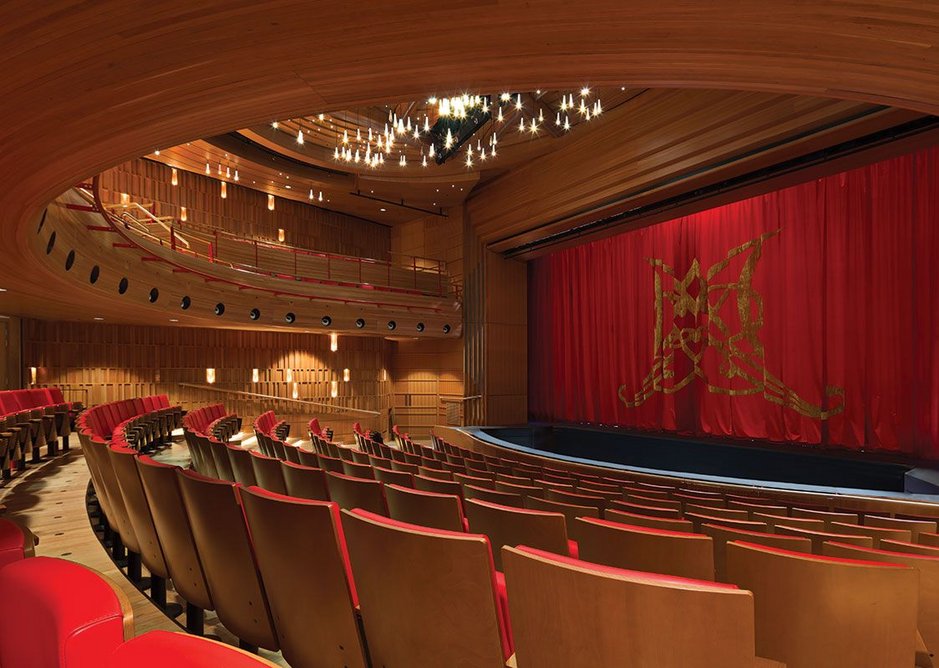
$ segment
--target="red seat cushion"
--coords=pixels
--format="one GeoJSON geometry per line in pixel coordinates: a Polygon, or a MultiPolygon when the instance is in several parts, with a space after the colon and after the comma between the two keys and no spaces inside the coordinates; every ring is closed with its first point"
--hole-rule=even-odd
{"type": "Polygon", "coordinates": [[[12,562],[25,559],[25,535],[18,525],[8,520],[0,519],[0,567],[12,562]]]}
{"type": "Polygon", "coordinates": [[[171,666],[175,668],[254,668],[271,665],[257,657],[229,646],[209,640],[185,634],[162,631],[151,631],[129,641],[120,646],[103,664],[104,668],[165,668],[171,666]]]}
{"type": "Polygon", "coordinates": [[[66,666],[70,668],[100,668],[103,657],[109,656],[124,640],[124,615],[120,601],[109,583],[95,572],[67,560],[44,557],[35,557],[8,564],[0,570],[0,618],[6,621],[0,625],[0,665],[11,668],[19,666],[66,666]]]}

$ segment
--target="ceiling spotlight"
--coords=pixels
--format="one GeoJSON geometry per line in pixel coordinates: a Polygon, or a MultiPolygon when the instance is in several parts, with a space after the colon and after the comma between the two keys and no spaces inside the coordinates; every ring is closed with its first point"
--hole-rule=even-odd
{"type": "Polygon", "coordinates": [[[249,313],[249,318],[253,321],[257,321],[260,317],[260,310],[256,308],[253,308],[249,313]]]}
{"type": "Polygon", "coordinates": [[[395,330],[397,326],[397,325],[396,321],[392,320],[388,321],[387,326],[389,330],[395,330]]]}
{"type": "Polygon", "coordinates": [[[451,327],[449,324],[445,324],[443,327],[443,333],[446,334],[450,333],[451,329],[451,327]]]}
{"type": "Polygon", "coordinates": [[[419,332],[423,332],[425,328],[425,324],[422,322],[418,322],[416,326],[417,331],[419,332]]]}
{"type": "Polygon", "coordinates": [[[366,324],[365,320],[361,318],[357,318],[355,322],[355,326],[360,329],[364,328],[366,324]]]}
{"type": "Polygon", "coordinates": [[[330,316],[326,315],[321,318],[321,323],[322,325],[327,327],[331,325],[332,323],[332,319],[330,316]]]}
{"type": "Polygon", "coordinates": [[[296,319],[296,315],[292,312],[289,312],[285,314],[284,319],[288,324],[290,324],[294,323],[296,319]]]}
{"type": "Polygon", "coordinates": [[[225,310],[225,305],[222,303],[218,303],[215,307],[214,312],[216,316],[220,316],[224,314],[225,310]]]}

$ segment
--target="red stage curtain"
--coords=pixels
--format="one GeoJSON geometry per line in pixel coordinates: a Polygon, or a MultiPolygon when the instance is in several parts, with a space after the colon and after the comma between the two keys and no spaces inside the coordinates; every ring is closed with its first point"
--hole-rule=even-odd
{"type": "Polygon", "coordinates": [[[532,420],[593,423],[700,436],[736,437],[904,453],[939,459],[939,356],[937,349],[939,293],[939,150],[931,149],[551,254],[529,263],[529,407],[532,420]]]}

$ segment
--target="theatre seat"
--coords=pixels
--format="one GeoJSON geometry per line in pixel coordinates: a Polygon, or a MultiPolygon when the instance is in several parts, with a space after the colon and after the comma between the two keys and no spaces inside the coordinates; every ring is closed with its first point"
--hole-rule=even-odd
{"type": "Polygon", "coordinates": [[[764,666],[755,657],[753,595],[731,586],[601,566],[524,547],[502,549],[518,668],[719,668],[764,666]]]}
{"type": "Polygon", "coordinates": [[[444,667],[502,668],[511,654],[511,645],[496,581],[489,541],[485,536],[430,529],[400,522],[360,510],[344,511],[342,516],[372,665],[391,668],[444,667]]]}
{"type": "Polygon", "coordinates": [[[256,451],[252,450],[248,452],[251,457],[255,479],[258,486],[273,492],[281,494],[286,494],[286,486],[281,465],[279,460],[275,458],[266,456],[256,451]]]}
{"type": "Polygon", "coordinates": [[[413,475],[409,473],[398,471],[380,466],[373,466],[373,471],[375,479],[387,485],[392,484],[404,487],[413,488],[413,475]]]}
{"type": "Polygon", "coordinates": [[[280,462],[287,495],[303,499],[329,501],[328,489],[326,483],[325,473],[322,469],[305,466],[285,461],[280,462]]]}
{"type": "Polygon", "coordinates": [[[571,533],[579,547],[579,556],[582,560],[625,569],[713,581],[715,573],[713,543],[711,538],[705,535],[626,525],[595,518],[578,518],[572,526],[571,533]]]}
{"type": "Polygon", "coordinates": [[[381,515],[388,516],[388,511],[382,483],[374,480],[357,478],[337,473],[330,472],[325,475],[330,499],[338,504],[340,508],[350,509],[360,508],[381,515]]]}
{"type": "Polygon", "coordinates": [[[246,486],[251,486],[257,484],[252,457],[249,451],[240,447],[228,444],[224,446],[229,462],[230,468],[233,474],[234,481],[246,486]]]}
{"type": "Polygon", "coordinates": [[[463,485],[463,498],[467,500],[474,499],[488,502],[505,506],[510,506],[522,509],[525,507],[525,498],[522,494],[499,491],[476,487],[472,485],[463,485]]]}
{"type": "Polygon", "coordinates": [[[912,542],[912,532],[908,529],[904,529],[882,527],[878,527],[845,523],[833,522],[829,524],[831,532],[852,535],[869,536],[873,539],[873,548],[879,548],[882,540],[886,540],[908,542],[912,542]]]}
{"type": "Polygon", "coordinates": [[[682,515],[681,510],[667,507],[641,505],[634,503],[614,500],[609,502],[607,508],[613,510],[617,510],[634,514],[667,519],[682,519],[682,515]]]}
{"type": "Polygon", "coordinates": [[[866,515],[864,518],[864,525],[872,527],[896,529],[905,529],[910,531],[913,542],[919,542],[919,536],[922,534],[934,534],[937,530],[937,522],[933,520],[914,520],[866,515]]]}
{"type": "Polygon", "coordinates": [[[385,494],[390,517],[399,521],[426,527],[461,532],[465,530],[464,518],[460,499],[457,495],[440,494],[410,489],[391,484],[385,486],[385,494]]]}
{"type": "Polygon", "coordinates": [[[497,551],[504,545],[525,545],[564,555],[572,554],[573,545],[569,541],[565,518],[563,514],[521,509],[478,500],[467,499],[464,503],[464,510],[471,532],[485,534],[489,539],[496,551],[493,555],[497,570],[501,571],[501,553],[497,551]]]}
{"type": "Polygon", "coordinates": [[[279,645],[264,592],[235,483],[206,478],[197,473],[179,469],[177,474],[186,512],[211,595],[220,621],[246,646],[277,650],[279,645]]]}
{"type": "Polygon", "coordinates": [[[695,532],[700,533],[702,525],[708,523],[721,525],[749,531],[764,532],[769,532],[769,525],[761,521],[738,520],[690,512],[685,512],[684,518],[691,521],[695,532]]]}
{"type": "Polygon", "coordinates": [[[563,514],[566,520],[567,526],[571,527],[576,517],[599,517],[599,510],[591,506],[580,506],[554,501],[544,499],[534,496],[528,496],[525,500],[525,504],[527,509],[549,512],[554,512],[563,514]]]}
{"type": "Polygon", "coordinates": [[[720,582],[726,582],[726,546],[729,542],[738,541],[784,549],[794,552],[811,553],[813,544],[809,538],[748,531],[715,524],[704,524],[701,528],[702,533],[712,538],[714,550],[715,579],[720,582]]]}
{"type": "Polygon", "coordinates": [[[918,573],[910,566],[842,559],[797,553],[746,543],[732,542],[727,545],[727,573],[729,581],[754,592],[757,650],[760,655],[783,662],[790,668],[812,668],[905,667],[914,665],[917,642],[918,573]]]}
{"type": "Polygon", "coordinates": [[[751,515],[751,521],[765,522],[774,533],[778,533],[777,526],[786,526],[815,531],[825,531],[825,525],[823,520],[814,518],[800,518],[780,516],[776,515],[759,512],[753,512],[751,515]]]}
{"type": "Polygon", "coordinates": [[[343,666],[349,668],[366,668],[366,654],[355,611],[358,601],[349,563],[337,504],[289,497],[254,487],[241,490],[243,506],[274,624],[284,657],[293,666],[343,666]]]}
{"type": "Polygon", "coordinates": [[[104,668],[275,668],[277,664],[234,647],[216,641],[180,633],[161,631],[151,631],[123,644],[107,659],[102,657],[97,665],[104,668]]]}
{"type": "Polygon", "coordinates": [[[855,513],[844,513],[802,508],[796,506],[792,506],[790,515],[794,518],[799,518],[818,519],[822,520],[825,526],[825,531],[833,531],[832,523],[848,524],[859,524],[859,516],[855,513]]]}
{"type": "Polygon", "coordinates": [[[853,535],[837,533],[831,533],[820,531],[814,531],[781,525],[776,527],[776,533],[780,535],[797,536],[804,537],[810,539],[812,543],[812,552],[818,555],[822,554],[822,548],[825,541],[833,541],[847,543],[865,547],[873,547],[873,539],[869,536],[853,535]]]}
{"type": "Polygon", "coordinates": [[[38,542],[36,536],[25,526],[8,518],[0,518],[0,567],[12,562],[35,556],[35,546],[38,542]]]}
{"type": "Polygon", "coordinates": [[[654,528],[677,531],[689,532],[693,531],[693,525],[689,520],[653,517],[644,515],[634,514],[611,508],[604,511],[604,518],[616,522],[638,526],[654,528]]]}
{"type": "Polygon", "coordinates": [[[460,482],[441,480],[418,475],[413,475],[412,479],[414,488],[418,490],[436,493],[454,495],[463,498],[463,486],[460,482]]]}
{"type": "Polygon", "coordinates": [[[133,612],[129,601],[120,589],[99,573],[71,561],[47,557],[35,557],[10,563],[0,569],[0,663],[3,668],[99,668],[103,657],[109,656],[125,639],[133,636],[133,612]]]}

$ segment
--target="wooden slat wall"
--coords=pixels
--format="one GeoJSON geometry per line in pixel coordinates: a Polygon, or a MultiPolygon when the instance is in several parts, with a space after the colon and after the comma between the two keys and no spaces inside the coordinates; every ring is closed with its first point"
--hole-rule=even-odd
{"type": "MultiPolygon", "coordinates": [[[[227,199],[220,198],[220,181],[216,178],[181,170],[177,171],[179,186],[171,186],[171,168],[161,163],[143,159],[136,159],[104,172],[101,179],[102,199],[107,203],[119,203],[121,193],[128,193],[132,200],[156,203],[157,214],[178,217],[182,206],[186,206],[188,222],[181,227],[184,235],[187,224],[204,231],[218,229],[242,236],[277,243],[277,228],[285,229],[285,244],[326,252],[387,260],[390,247],[390,227],[295,201],[277,198],[274,212],[267,210],[267,194],[251,188],[240,186],[228,179],[227,199]]],[[[210,165],[214,176],[218,165],[210,165]]]]}
{"type": "Polygon", "coordinates": [[[219,401],[243,417],[248,428],[256,415],[271,408],[291,423],[291,434],[306,438],[306,423],[314,416],[333,428],[339,438],[350,440],[352,422],[359,421],[364,427],[387,430],[392,393],[391,376],[389,372],[390,343],[376,337],[339,336],[339,351],[330,352],[328,335],[188,328],[129,326],[23,320],[24,368],[38,366],[38,384],[61,386],[69,399],[82,400],[87,405],[163,392],[187,410],[219,401]],[[234,390],[290,398],[293,385],[286,382],[286,370],[290,368],[301,399],[378,412],[378,416],[332,411],[328,408],[246,398],[214,391],[180,387],[180,383],[206,385],[206,367],[216,368],[218,390],[234,390]],[[339,380],[339,398],[330,400],[330,380],[339,380]],[[351,382],[342,382],[342,369],[350,368],[351,382]],[[260,382],[252,383],[252,368],[259,368],[260,382]]]}
{"type": "MultiPolygon", "coordinates": [[[[395,341],[392,350],[392,363],[394,379],[394,418],[400,428],[415,437],[426,438],[435,424],[464,423],[463,402],[453,401],[464,396],[463,342],[462,338],[431,341],[395,341]]],[[[396,253],[441,259],[447,263],[447,270],[452,280],[463,283],[463,207],[452,207],[447,218],[430,216],[397,226],[392,231],[392,250],[396,253]]]]}

